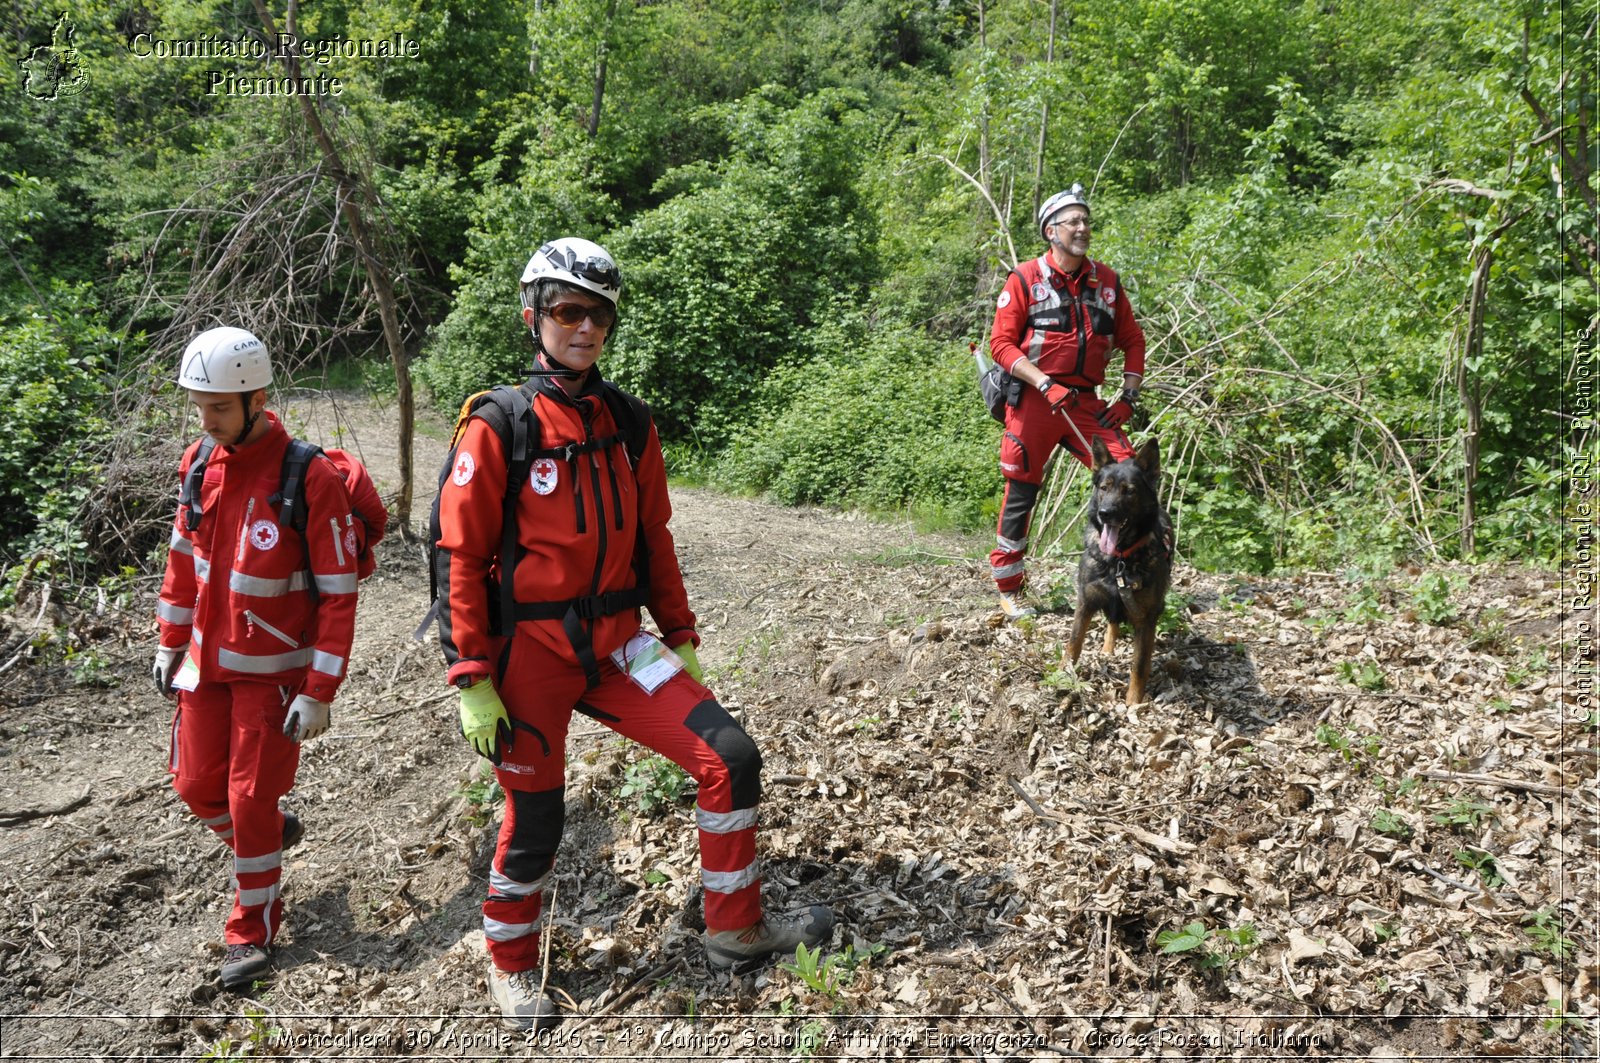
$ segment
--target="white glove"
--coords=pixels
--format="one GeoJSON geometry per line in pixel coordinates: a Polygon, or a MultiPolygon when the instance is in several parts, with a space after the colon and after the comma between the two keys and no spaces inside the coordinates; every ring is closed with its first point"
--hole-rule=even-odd
{"type": "Polygon", "coordinates": [[[314,700],[302,693],[293,700],[288,711],[282,733],[297,742],[316,737],[329,730],[331,711],[329,704],[314,700]]]}
{"type": "Polygon", "coordinates": [[[176,701],[177,695],[172,683],[178,669],[182,663],[188,648],[188,643],[175,647],[159,646],[152,667],[152,677],[156,690],[162,697],[176,701]]]}

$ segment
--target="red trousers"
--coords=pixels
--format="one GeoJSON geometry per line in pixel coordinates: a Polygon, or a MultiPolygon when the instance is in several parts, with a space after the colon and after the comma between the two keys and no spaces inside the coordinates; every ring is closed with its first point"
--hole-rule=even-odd
{"type": "Polygon", "coordinates": [[[992,578],[1001,592],[1013,592],[1024,584],[1029,525],[1047,464],[1059,445],[1087,467],[1091,464],[1090,443],[1096,436],[1104,440],[1115,461],[1133,456],[1130,440],[1120,428],[1103,428],[1094,418],[1108,405],[1093,392],[1076,392],[1069,407],[1053,413],[1043,395],[1032,388],[1023,388],[1017,407],[1007,407],[1004,433],[1000,450],[1000,467],[1006,482],[997,525],[997,546],[990,556],[992,578]]]}
{"type": "Polygon", "coordinates": [[[482,914],[488,950],[495,965],[508,973],[537,968],[542,898],[564,827],[565,744],[572,712],[579,711],[675,762],[698,782],[697,817],[707,927],[714,931],[747,927],[761,920],[760,877],[755,852],[756,815],[760,794],[760,755],[753,741],[705,687],[681,671],[649,695],[606,658],[601,660],[599,686],[586,690],[585,672],[529,638],[514,639],[506,669],[495,685],[514,723],[513,741],[495,772],[507,799],[482,914]]]}
{"type": "Polygon", "coordinates": [[[282,820],[277,801],[292,787],[298,766],[299,746],[281,733],[286,713],[286,687],[251,682],[201,683],[193,692],[179,691],[179,707],[173,718],[169,766],[176,792],[203,823],[233,850],[235,902],[225,926],[225,942],[270,945],[282,922],[282,901],[280,896],[282,820]]]}

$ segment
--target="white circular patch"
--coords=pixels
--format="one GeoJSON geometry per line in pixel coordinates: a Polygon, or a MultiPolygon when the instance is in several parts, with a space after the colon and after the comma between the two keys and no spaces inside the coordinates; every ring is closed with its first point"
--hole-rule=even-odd
{"type": "Polygon", "coordinates": [[[342,542],[344,550],[347,555],[352,557],[356,555],[358,546],[356,534],[353,527],[345,529],[342,542]]]}
{"type": "Polygon", "coordinates": [[[475,461],[470,452],[464,452],[459,453],[452,471],[452,482],[459,487],[464,487],[472,478],[476,469],[475,461]]]}
{"type": "Polygon", "coordinates": [[[546,458],[536,459],[532,465],[530,473],[530,481],[532,489],[541,496],[550,494],[555,490],[558,480],[558,465],[554,460],[546,458]]]}
{"type": "Polygon", "coordinates": [[[1050,294],[1050,289],[1042,282],[1037,282],[1032,287],[1032,296],[1034,302],[1041,302],[1048,298],[1050,294]]]}
{"type": "Polygon", "coordinates": [[[250,543],[259,550],[269,550],[275,547],[279,540],[279,531],[277,525],[270,521],[263,519],[252,522],[249,532],[250,543]]]}
{"type": "Polygon", "coordinates": [[[1009,290],[1003,290],[998,298],[997,307],[1002,309],[1009,305],[1011,298],[1009,290]]]}
{"type": "Polygon", "coordinates": [[[1116,291],[1108,288],[1102,291],[1102,297],[1104,302],[1109,305],[1114,303],[1116,298],[1116,291]]]}

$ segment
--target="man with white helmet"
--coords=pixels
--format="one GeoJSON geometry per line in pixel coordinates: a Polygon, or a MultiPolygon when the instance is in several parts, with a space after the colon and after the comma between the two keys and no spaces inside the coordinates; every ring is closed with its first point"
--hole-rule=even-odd
{"type": "Polygon", "coordinates": [[[291,436],[265,405],[273,374],[268,351],[258,338],[240,327],[217,327],[198,334],[185,350],[178,379],[198,415],[204,436],[187,447],[180,464],[180,504],[157,608],[160,639],[152,677],[160,694],[178,703],[172,726],[169,768],[178,796],[233,852],[234,905],[225,925],[221,982],[229,988],[245,985],[270,971],[269,948],[282,922],[281,851],[303,835],[298,818],[277,806],[294,782],[301,741],[322,734],[330,724],[330,705],[344,677],[353,636],[357,590],[357,530],[344,480],[330,461],[319,453],[306,468],[303,485],[306,520],[303,534],[279,525],[283,467],[291,436]],[[201,462],[203,474],[188,475],[201,462]]]}
{"type": "Polygon", "coordinates": [[[1011,621],[1034,614],[1024,595],[1026,549],[1029,525],[1048,461],[1058,445],[1087,466],[1091,464],[1091,442],[1098,437],[1104,441],[1116,461],[1133,456],[1131,445],[1121,427],[1132,417],[1145,367],[1145,338],[1115,271],[1087,256],[1091,236],[1090,209],[1081,184],[1047,198],[1035,219],[1048,249],[1011,272],[998,299],[990,340],[991,358],[1018,382],[1009,395],[999,461],[1005,484],[991,566],[1004,615],[1011,621]],[[1115,404],[1104,403],[1095,390],[1104,383],[1111,350],[1123,353],[1123,389],[1115,404]]]}
{"type": "Polygon", "coordinates": [[[706,952],[712,966],[730,967],[830,937],[832,914],[820,904],[779,916],[763,916],[755,841],[761,757],[753,741],[701,682],[697,635],[668,523],[671,515],[662,450],[647,408],[602,378],[596,364],[617,320],[621,275],[607,251],[587,240],[564,237],[536,250],[520,278],[521,314],[536,343],[535,363],[520,416],[538,428],[526,473],[511,479],[507,414],[491,424],[493,402],[468,418],[442,481],[437,514],[440,634],[450,681],[460,689],[460,728],[476,751],[491,760],[507,799],[483,909],[490,993],[505,1018],[523,1029],[548,1026],[558,1019],[557,1006],[541,985],[539,945],[543,898],[563,831],[566,736],[573,709],[673,760],[698,781],[697,815],[705,896],[706,952]],[[661,634],[642,629],[640,608],[648,609],[661,634]]]}

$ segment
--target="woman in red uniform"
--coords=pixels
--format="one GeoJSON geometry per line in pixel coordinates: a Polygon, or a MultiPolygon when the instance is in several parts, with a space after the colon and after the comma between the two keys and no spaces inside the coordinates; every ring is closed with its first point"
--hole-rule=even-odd
{"type": "Polygon", "coordinates": [[[831,935],[832,915],[823,905],[764,917],[755,847],[760,757],[754,742],[702,684],[695,627],[668,524],[671,513],[662,453],[653,423],[635,463],[616,410],[641,408],[602,379],[596,365],[616,319],[621,275],[607,251],[590,241],[564,237],[538,248],[521,277],[522,317],[536,339],[536,367],[526,388],[539,432],[526,480],[515,485],[515,558],[504,556],[503,530],[509,459],[501,432],[481,417],[468,421],[439,499],[440,630],[451,682],[460,688],[461,731],[493,764],[507,800],[483,910],[491,995],[507,1019],[524,1028],[550,1025],[558,1012],[539,982],[539,926],[543,893],[563,831],[565,742],[574,709],[676,762],[699,782],[697,815],[704,886],[707,958],[721,968],[819,943],[831,935]],[[514,581],[515,623],[509,639],[493,631],[501,609],[490,579],[514,581]],[[642,629],[639,608],[647,607],[660,633],[642,629]]]}

